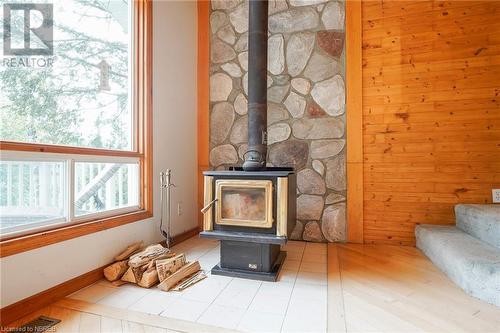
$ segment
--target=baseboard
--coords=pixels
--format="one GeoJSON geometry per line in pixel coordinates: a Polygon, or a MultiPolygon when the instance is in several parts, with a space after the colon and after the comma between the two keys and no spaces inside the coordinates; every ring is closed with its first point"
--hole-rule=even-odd
{"type": "MultiPolygon", "coordinates": [[[[180,234],[173,237],[172,236],[171,246],[173,246],[182,242],[188,239],[197,235],[198,235],[201,230],[199,226],[196,227],[188,230],[180,234]]],[[[160,243],[165,246],[167,242],[163,241],[160,243]]]]}
{"type": "Polygon", "coordinates": [[[178,235],[173,237],[173,243],[174,245],[184,241],[199,234],[200,230],[201,231],[200,227],[196,226],[198,227],[196,227],[178,235]]]}
{"type": "MultiPolygon", "coordinates": [[[[51,304],[85,287],[94,283],[103,278],[103,270],[106,265],[72,279],[46,290],[0,309],[0,326],[4,326],[31,313],[51,304]]],[[[200,231],[200,227],[196,227],[176,236],[172,240],[172,245],[178,244],[187,239],[197,235],[200,231]]]]}
{"type": "Polygon", "coordinates": [[[70,294],[79,290],[103,278],[103,267],[101,267],[62,283],[51,288],[0,309],[0,326],[4,326],[31,313],[51,304],[65,297],[70,294]]]}

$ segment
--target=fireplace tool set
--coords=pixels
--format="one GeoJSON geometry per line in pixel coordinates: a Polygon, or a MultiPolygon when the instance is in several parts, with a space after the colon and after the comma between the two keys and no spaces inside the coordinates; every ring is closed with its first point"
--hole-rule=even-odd
{"type": "Polygon", "coordinates": [[[164,172],[160,172],[160,203],[161,207],[160,224],[160,233],[164,236],[166,240],[166,244],[167,248],[170,248],[171,242],[171,192],[171,187],[176,187],[176,185],[171,182],[171,169],[168,169],[164,172]],[[163,224],[164,210],[166,210],[166,232],[163,228],[163,224]]]}

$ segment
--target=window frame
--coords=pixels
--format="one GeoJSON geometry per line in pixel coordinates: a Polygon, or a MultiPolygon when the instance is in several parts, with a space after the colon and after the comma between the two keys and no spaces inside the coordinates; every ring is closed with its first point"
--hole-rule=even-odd
{"type": "Polygon", "coordinates": [[[133,84],[132,90],[134,94],[133,105],[133,116],[135,120],[132,141],[133,150],[129,151],[113,150],[97,148],[63,146],[59,145],[0,141],[0,153],[4,152],[10,155],[16,152],[30,152],[43,157],[52,157],[59,160],[68,160],[73,156],[100,157],[104,160],[117,157],[121,160],[134,160],[139,162],[139,209],[126,208],[101,213],[99,217],[91,216],[60,225],[56,224],[51,227],[29,229],[22,235],[13,234],[0,241],[0,258],[67,240],[149,218],[153,216],[152,157],[152,0],[134,0],[134,34],[135,42],[133,51],[134,55],[133,84]]]}

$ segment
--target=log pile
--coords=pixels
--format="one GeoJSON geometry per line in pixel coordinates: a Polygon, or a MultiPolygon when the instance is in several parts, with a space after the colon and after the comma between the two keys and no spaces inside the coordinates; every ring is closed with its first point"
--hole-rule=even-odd
{"type": "Polygon", "coordinates": [[[104,269],[104,275],[107,280],[118,286],[127,283],[133,283],[144,288],[150,288],[156,285],[162,290],[167,291],[171,290],[180,291],[200,281],[206,277],[200,266],[198,261],[191,262],[187,262],[184,254],[177,254],[159,244],[150,245],[144,248],[142,241],[130,245],[118,255],[114,257],[114,262],[104,269]]]}

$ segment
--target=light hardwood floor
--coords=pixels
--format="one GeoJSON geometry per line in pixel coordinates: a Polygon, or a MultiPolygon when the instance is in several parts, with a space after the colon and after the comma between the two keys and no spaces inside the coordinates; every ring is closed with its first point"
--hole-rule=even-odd
{"type": "Polygon", "coordinates": [[[328,326],[329,332],[500,332],[500,309],[468,295],[455,285],[440,271],[417,249],[413,247],[350,244],[346,245],[329,244],[328,253],[329,268],[328,275],[328,326]]]}
{"type": "MultiPolygon", "coordinates": [[[[328,244],[328,332],[500,332],[500,309],[469,296],[457,287],[424,256],[416,248],[408,247],[352,244],[346,245],[328,244]]],[[[16,327],[40,315],[52,316],[63,320],[56,328],[58,332],[229,332],[226,329],[175,319],[69,298],[65,298],[8,326],[16,327]]]]}

